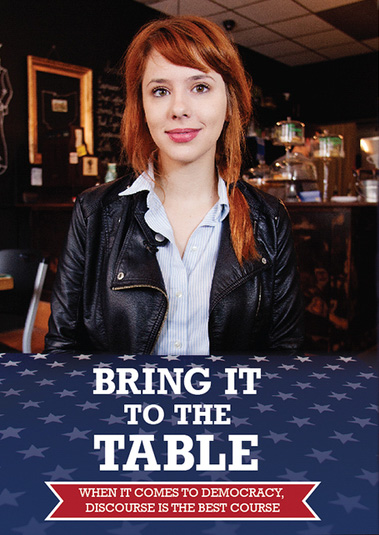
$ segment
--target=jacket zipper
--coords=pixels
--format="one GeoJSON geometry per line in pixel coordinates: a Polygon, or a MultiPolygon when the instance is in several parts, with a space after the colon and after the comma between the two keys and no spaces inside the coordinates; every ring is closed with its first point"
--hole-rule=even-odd
{"type": "Polygon", "coordinates": [[[165,314],[157,335],[155,338],[150,354],[153,354],[152,353],[161,333],[168,314],[168,309],[169,303],[167,294],[161,289],[157,287],[150,285],[130,285],[128,286],[116,287],[112,287],[112,290],[123,290],[135,288],[149,288],[154,289],[162,293],[166,299],[167,305],[165,314]]]}
{"type": "Polygon", "coordinates": [[[257,318],[260,310],[261,305],[262,295],[261,281],[259,279],[259,286],[258,299],[257,310],[256,308],[255,318],[257,318]]]}

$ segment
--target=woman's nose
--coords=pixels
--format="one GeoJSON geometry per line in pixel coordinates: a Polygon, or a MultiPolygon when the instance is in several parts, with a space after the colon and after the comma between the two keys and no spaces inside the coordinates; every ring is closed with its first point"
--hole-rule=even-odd
{"type": "Polygon", "coordinates": [[[172,95],[172,99],[171,114],[173,118],[190,117],[190,101],[188,97],[184,92],[179,91],[172,95]]]}

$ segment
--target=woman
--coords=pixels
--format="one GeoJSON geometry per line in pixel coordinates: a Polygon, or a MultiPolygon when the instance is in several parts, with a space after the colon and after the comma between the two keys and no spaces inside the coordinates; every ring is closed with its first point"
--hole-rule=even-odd
{"type": "Polygon", "coordinates": [[[245,130],[251,116],[251,90],[236,49],[217,25],[198,17],[177,17],[153,22],[142,28],[129,47],[125,59],[126,103],[122,127],[122,142],[135,175],[86,191],[77,200],[66,246],[61,259],[52,300],[52,314],[46,344],[46,351],[73,350],[168,354],[236,354],[277,351],[296,351],[302,340],[302,306],[289,220],[282,203],[240,181],[241,153],[245,130]]]}

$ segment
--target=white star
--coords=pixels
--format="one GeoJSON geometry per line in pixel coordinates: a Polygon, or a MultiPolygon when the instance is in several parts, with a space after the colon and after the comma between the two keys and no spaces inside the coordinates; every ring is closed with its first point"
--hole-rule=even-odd
{"type": "Polygon", "coordinates": [[[308,356],[298,356],[294,358],[296,359],[294,360],[298,360],[303,363],[306,362],[312,362],[312,359],[308,356]]]}
{"type": "Polygon", "coordinates": [[[48,354],[44,354],[38,353],[34,355],[30,355],[31,358],[33,358],[33,360],[47,360],[47,358],[48,354]]]}
{"type": "Polygon", "coordinates": [[[343,494],[337,493],[338,497],[338,500],[332,501],[330,503],[338,505],[340,505],[344,508],[347,513],[349,513],[355,509],[360,509],[367,510],[369,509],[365,506],[359,503],[361,498],[361,496],[356,496],[352,497],[344,496],[343,494]]]}
{"type": "Polygon", "coordinates": [[[63,436],[68,436],[70,439],[70,441],[78,439],[82,439],[89,440],[89,437],[86,436],[91,430],[80,431],[77,427],[74,427],[73,431],[72,431],[69,433],[64,433],[63,436]]]}
{"type": "Polygon", "coordinates": [[[32,370],[25,369],[25,370],[16,372],[22,376],[35,375],[35,372],[36,374],[38,370],[32,370]]]}
{"type": "Polygon", "coordinates": [[[289,365],[283,364],[280,366],[278,366],[278,368],[282,368],[286,370],[286,371],[295,370],[299,369],[294,366],[296,365],[289,365]]]}
{"type": "Polygon", "coordinates": [[[45,421],[45,424],[52,423],[62,423],[61,420],[66,415],[55,415],[51,413],[46,417],[39,417],[38,419],[45,421]]]}
{"type": "Polygon", "coordinates": [[[180,358],[181,357],[172,355],[169,355],[161,357],[161,359],[166,360],[169,362],[174,361],[180,360],[180,358]]]}
{"type": "Polygon", "coordinates": [[[53,481],[60,480],[72,480],[71,473],[75,472],[78,469],[65,469],[63,468],[59,465],[57,465],[55,469],[53,471],[49,472],[44,472],[43,475],[51,476],[51,480],[53,481]]]}
{"type": "Polygon", "coordinates": [[[5,505],[18,506],[17,499],[19,497],[26,493],[25,492],[21,492],[11,493],[8,489],[4,488],[0,494],[0,506],[5,505]]]}
{"type": "Polygon", "coordinates": [[[298,418],[294,416],[292,421],[288,421],[288,423],[292,423],[297,425],[300,428],[304,426],[305,425],[316,425],[310,422],[309,421],[310,418],[298,418]]]}
{"type": "Polygon", "coordinates": [[[373,373],[366,373],[360,372],[357,376],[357,377],[361,377],[367,379],[367,380],[370,379],[375,378],[375,379],[379,378],[373,373]]]}
{"type": "Polygon", "coordinates": [[[313,407],[309,407],[310,410],[317,410],[320,414],[324,412],[334,412],[334,410],[330,409],[330,405],[320,405],[316,403],[315,402],[313,407]]]}
{"type": "Polygon", "coordinates": [[[340,356],[338,360],[341,360],[347,363],[348,362],[357,362],[356,360],[351,357],[346,357],[340,356]]]}
{"type": "Polygon", "coordinates": [[[109,418],[104,419],[100,419],[103,421],[108,422],[108,425],[119,424],[125,424],[125,421],[126,417],[117,417],[112,414],[111,414],[109,418]]]}
{"type": "Polygon", "coordinates": [[[78,391],[70,391],[66,389],[62,389],[64,390],[60,392],[55,392],[56,395],[60,395],[61,398],[66,397],[74,397],[75,395],[78,391]]]}
{"type": "Polygon", "coordinates": [[[83,376],[85,375],[85,371],[82,371],[74,370],[70,372],[66,372],[64,373],[70,376],[70,377],[83,376]]]}
{"type": "Polygon", "coordinates": [[[361,428],[363,428],[367,426],[367,425],[376,426],[378,424],[371,422],[371,418],[363,419],[356,417],[353,416],[353,420],[348,422],[350,423],[354,423],[360,425],[361,428]]]}
{"type": "Polygon", "coordinates": [[[356,478],[360,478],[361,479],[366,480],[373,486],[374,486],[378,484],[379,476],[378,472],[371,472],[364,469],[361,469],[363,474],[355,476],[356,478]]]}
{"type": "Polygon", "coordinates": [[[255,360],[257,362],[263,362],[261,361],[269,362],[269,359],[265,356],[252,356],[254,357],[250,357],[249,360],[255,360]]]}
{"type": "Polygon", "coordinates": [[[13,395],[20,396],[20,392],[23,392],[23,390],[16,390],[12,388],[10,388],[10,389],[6,391],[3,391],[1,392],[5,394],[5,398],[6,397],[13,395]]]}
{"type": "Polygon", "coordinates": [[[235,427],[239,427],[241,425],[247,425],[251,426],[252,424],[248,422],[248,418],[240,418],[233,416],[232,417],[232,423],[235,427]]]}
{"type": "Polygon", "coordinates": [[[36,384],[39,384],[41,386],[53,386],[55,382],[55,380],[52,380],[44,379],[40,381],[36,381],[36,384]]]}
{"type": "Polygon", "coordinates": [[[220,356],[214,356],[210,355],[212,356],[206,357],[207,360],[211,360],[212,362],[221,361],[225,361],[224,357],[220,356]]]}
{"type": "Polygon", "coordinates": [[[291,440],[287,438],[288,433],[278,433],[272,432],[270,429],[269,433],[270,434],[263,437],[264,438],[272,439],[274,442],[276,444],[281,441],[287,441],[292,442],[291,440]]]}
{"type": "Polygon", "coordinates": [[[83,412],[85,410],[93,409],[95,409],[99,410],[98,405],[100,405],[100,402],[92,403],[88,401],[87,401],[83,404],[77,404],[77,406],[82,408],[83,412]]]}
{"type": "Polygon", "coordinates": [[[281,378],[278,373],[271,373],[268,372],[264,373],[262,377],[265,377],[271,380],[272,379],[281,379],[281,378]]]}
{"type": "Polygon", "coordinates": [[[124,356],[119,356],[118,358],[124,361],[133,360],[135,360],[136,355],[122,355],[124,356]]]}
{"type": "Polygon", "coordinates": [[[18,453],[24,454],[24,460],[28,458],[35,457],[39,457],[43,458],[44,457],[43,452],[49,449],[49,447],[41,448],[37,448],[36,446],[32,445],[26,450],[19,450],[18,453]]]}
{"type": "Polygon", "coordinates": [[[290,386],[293,386],[298,387],[302,389],[303,390],[309,388],[316,388],[310,384],[312,383],[306,382],[308,383],[305,383],[298,381],[294,384],[290,386]]]}
{"type": "Polygon", "coordinates": [[[92,356],[91,354],[88,355],[82,354],[75,356],[72,357],[77,359],[80,360],[90,360],[92,356]]]}
{"type": "Polygon", "coordinates": [[[34,408],[40,408],[39,404],[44,402],[42,401],[35,402],[35,401],[30,400],[27,402],[19,402],[20,405],[24,405],[23,408],[24,409],[33,407],[34,408]]]}
{"type": "Polygon", "coordinates": [[[334,365],[328,364],[323,367],[331,370],[333,371],[342,370],[344,369],[338,364],[339,365],[334,365]]]}
{"type": "Polygon", "coordinates": [[[355,390],[359,388],[367,388],[363,386],[362,387],[361,383],[356,383],[346,382],[348,383],[342,386],[349,387],[355,390]]]}
{"type": "Polygon", "coordinates": [[[318,373],[314,372],[308,377],[319,379],[329,379],[331,378],[324,373],[318,373]]]}
{"type": "Polygon", "coordinates": [[[329,397],[337,399],[339,401],[346,399],[349,400],[353,399],[349,397],[348,397],[346,393],[336,393],[332,391],[332,394],[327,397],[329,397]]]}
{"type": "Polygon", "coordinates": [[[9,427],[6,429],[0,430],[0,432],[2,435],[1,440],[8,438],[16,438],[20,439],[19,433],[25,429],[26,428],[17,428],[9,427]]]}
{"type": "Polygon", "coordinates": [[[54,363],[47,363],[46,365],[51,367],[52,369],[58,367],[64,367],[65,363],[56,361],[52,362],[54,363]]]}
{"type": "Polygon", "coordinates": [[[339,440],[344,444],[347,442],[359,442],[359,440],[353,438],[353,433],[348,433],[344,434],[334,430],[335,436],[331,436],[328,438],[339,440]]]}
{"type": "Polygon", "coordinates": [[[18,363],[19,365],[21,361],[14,361],[10,360],[10,361],[0,363],[5,367],[14,367],[18,366],[18,363]]]}
{"type": "Polygon", "coordinates": [[[321,451],[312,448],[312,454],[306,454],[306,456],[316,458],[320,464],[324,462],[326,460],[337,461],[337,459],[331,456],[332,450],[326,451],[321,451]]]}
{"type": "Polygon", "coordinates": [[[260,413],[263,413],[269,411],[276,412],[276,410],[272,408],[273,406],[273,404],[266,405],[259,403],[256,404],[258,405],[254,407],[250,407],[251,409],[255,409],[259,410],[260,413]]]}
{"type": "Polygon", "coordinates": [[[279,391],[277,395],[273,395],[273,397],[279,397],[283,400],[292,399],[296,399],[298,398],[294,397],[293,393],[283,393],[279,391]]]}

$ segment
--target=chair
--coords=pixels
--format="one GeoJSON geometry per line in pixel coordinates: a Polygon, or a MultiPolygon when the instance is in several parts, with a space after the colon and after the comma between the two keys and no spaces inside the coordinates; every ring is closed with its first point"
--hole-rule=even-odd
{"type": "Polygon", "coordinates": [[[41,295],[48,267],[48,260],[39,251],[22,249],[5,249],[0,251],[0,272],[12,275],[14,282],[14,289],[1,291],[0,296],[0,343],[6,352],[8,346],[12,350],[21,351],[25,353],[31,353],[31,347],[32,337],[37,311],[40,303],[41,295]]]}

